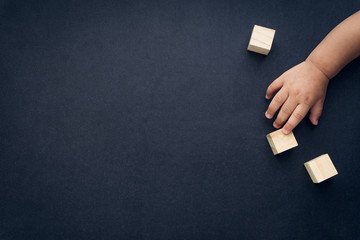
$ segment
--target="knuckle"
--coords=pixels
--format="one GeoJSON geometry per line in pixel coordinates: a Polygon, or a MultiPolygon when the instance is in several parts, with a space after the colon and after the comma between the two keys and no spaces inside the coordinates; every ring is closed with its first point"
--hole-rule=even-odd
{"type": "Polygon", "coordinates": [[[312,96],[308,95],[305,95],[301,96],[301,102],[305,105],[309,107],[310,106],[314,103],[314,98],[312,96]]]}
{"type": "Polygon", "coordinates": [[[283,97],[278,94],[277,94],[274,99],[275,102],[279,104],[283,103],[283,97]]]}
{"type": "Polygon", "coordinates": [[[300,121],[304,118],[304,115],[298,112],[294,112],[294,118],[300,121]]]}
{"type": "Polygon", "coordinates": [[[304,100],[304,104],[309,105],[311,104],[312,100],[310,97],[311,96],[305,96],[304,100]]]}
{"type": "Polygon", "coordinates": [[[295,96],[299,96],[303,93],[302,92],[301,90],[297,88],[298,89],[294,89],[294,94],[295,96]]]}
{"type": "Polygon", "coordinates": [[[283,107],[281,109],[282,112],[288,115],[291,114],[291,111],[289,107],[285,105],[283,105],[283,107]]]}

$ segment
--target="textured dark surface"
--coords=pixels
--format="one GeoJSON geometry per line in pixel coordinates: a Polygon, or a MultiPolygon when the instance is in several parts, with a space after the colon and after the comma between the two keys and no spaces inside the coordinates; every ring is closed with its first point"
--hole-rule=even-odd
{"type": "Polygon", "coordinates": [[[264,135],[274,130],[271,122],[263,117],[268,104],[265,98],[265,88],[281,73],[303,60],[334,26],[359,8],[359,1],[262,1],[258,0],[236,1],[117,1],[113,0],[67,1],[0,1],[0,239],[303,239],[357,239],[360,233],[360,152],[359,148],[360,130],[360,60],[355,60],[331,81],[320,126],[312,127],[307,118],[293,131],[300,146],[274,158],[264,135]],[[340,175],[319,185],[313,184],[302,163],[328,152],[340,175]],[[267,57],[246,51],[253,24],[277,29],[272,51],[267,57]]]}

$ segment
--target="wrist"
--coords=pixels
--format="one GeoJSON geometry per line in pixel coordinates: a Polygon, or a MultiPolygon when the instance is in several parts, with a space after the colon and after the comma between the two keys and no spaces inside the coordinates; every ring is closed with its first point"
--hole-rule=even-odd
{"type": "Polygon", "coordinates": [[[331,75],[327,73],[324,69],[324,68],[321,67],[321,65],[316,63],[316,61],[311,60],[309,56],[305,61],[305,62],[309,64],[316,69],[329,81],[330,81],[331,77],[331,75]]]}

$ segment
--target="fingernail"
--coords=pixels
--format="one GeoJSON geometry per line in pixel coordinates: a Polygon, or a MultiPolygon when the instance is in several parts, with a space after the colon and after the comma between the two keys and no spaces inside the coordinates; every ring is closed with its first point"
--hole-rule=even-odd
{"type": "Polygon", "coordinates": [[[313,122],[314,125],[318,125],[319,120],[318,122],[318,120],[314,120],[314,124],[313,122]]]}
{"type": "Polygon", "coordinates": [[[268,95],[265,96],[266,99],[270,99],[268,95]]]}
{"type": "Polygon", "coordinates": [[[279,127],[274,121],[273,125],[275,128],[279,128],[279,127]]]}
{"type": "Polygon", "coordinates": [[[286,135],[290,133],[290,131],[284,128],[282,130],[285,135],[286,133],[286,135]]]}
{"type": "Polygon", "coordinates": [[[271,119],[272,117],[267,111],[265,114],[266,118],[271,119]]]}

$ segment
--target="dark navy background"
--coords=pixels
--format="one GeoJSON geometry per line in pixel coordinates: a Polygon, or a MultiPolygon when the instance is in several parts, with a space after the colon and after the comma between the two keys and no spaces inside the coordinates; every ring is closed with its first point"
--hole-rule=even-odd
{"type": "Polygon", "coordinates": [[[0,239],[301,239],[358,239],[360,232],[360,113],[360,59],[353,62],[330,82],[324,111],[319,126],[313,127],[306,118],[294,131],[300,147],[274,157],[264,135],[274,130],[272,122],[263,115],[269,102],[265,100],[265,88],[283,72],[302,61],[333,27],[360,8],[359,1],[307,1],[263,1],[257,0],[235,1],[220,0],[200,1],[119,1],[111,0],[65,1],[1,0],[0,8],[0,239]],[[306,161],[328,152],[340,175],[318,185],[312,183],[303,165],[306,161]],[[246,51],[253,24],[277,29],[273,47],[268,57],[246,51]]]}

